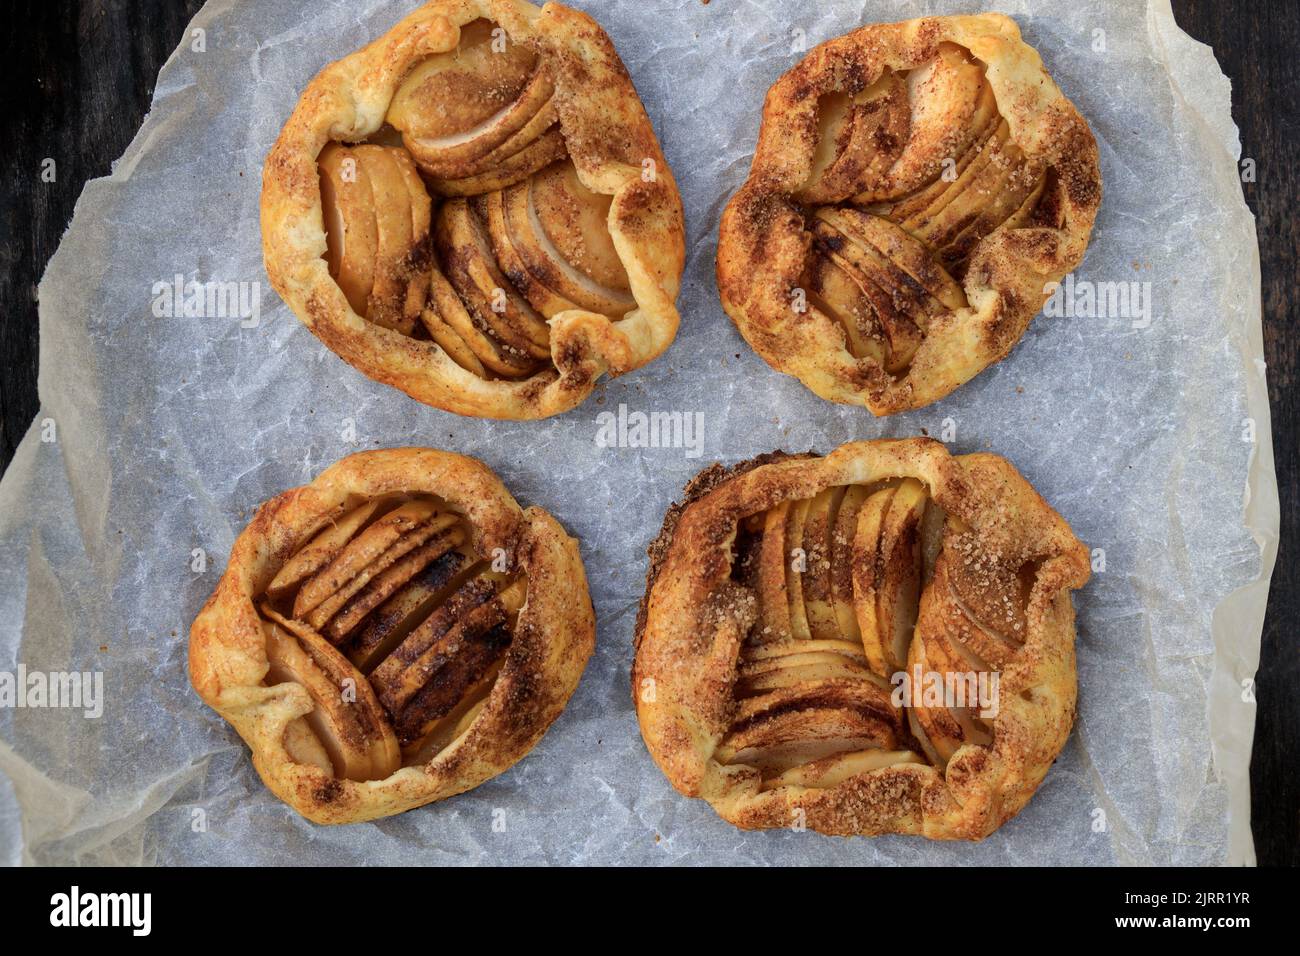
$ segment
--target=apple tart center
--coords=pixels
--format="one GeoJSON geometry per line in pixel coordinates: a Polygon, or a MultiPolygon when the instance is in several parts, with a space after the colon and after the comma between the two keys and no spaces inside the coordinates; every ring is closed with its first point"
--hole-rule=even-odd
{"type": "Polygon", "coordinates": [[[513,42],[492,22],[478,19],[462,28],[458,49],[427,58],[410,71],[391,102],[385,126],[367,143],[327,145],[318,158],[328,267],[355,312],[378,326],[433,343],[459,367],[484,379],[523,379],[552,369],[549,320],[567,310],[587,310],[619,320],[636,307],[627,274],[607,227],[612,197],[587,189],[565,151],[545,62],[529,46],[513,42]]]}
{"type": "Polygon", "coordinates": [[[939,316],[969,305],[961,284],[977,243],[998,229],[1051,223],[1050,203],[1039,205],[1052,171],[1030,161],[1011,139],[983,65],[957,44],[942,43],[935,59],[910,71],[889,71],[863,90],[830,92],[818,102],[818,142],[809,179],[794,197],[804,206],[813,243],[804,283],[812,304],[843,330],[846,349],[857,358],[868,358],[894,375],[904,373],[931,323],[939,316]]]}
{"type": "Polygon", "coordinates": [[[895,479],[874,484],[831,487],[809,499],[787,501],[743,520],[738,527],[733,577],[757,597],[757,617],[741,649],[734,686],[735,717],[713,756],[723,764],[744,764],[760,770],[765,788],[789,785],[827,788],[861,772],[900,763],[928,763],[942,767],[963,743],[990,744],[993,728],[980,697],[947,693],[935,700],[933,687],[997,686],[988,679],[1007,663],[1024,641],[1024,610],[1036,565],[1026,562],[1011,572],[985,554],[976,534],[932,501],[924,484],[914,479],[895,479]],[[911,683],[907,694],[896,693],[906,672],[911,683]]]}
{"type": "Polygon", "coordinates": [[[294,759],[350,780],[383,779],[403,765],[423,764],[457,739],[473,722],[491,690],[511,642],[527,587],[526,576],[498,570],[475,553],[465,519],[432,496],[371,498],[340,509],[284,563],[259,600],[270,668],[264,682],[269,686],[292,680],[306,688],[315,705],[312,713],[291,724],[284,743],[294,759]]]}

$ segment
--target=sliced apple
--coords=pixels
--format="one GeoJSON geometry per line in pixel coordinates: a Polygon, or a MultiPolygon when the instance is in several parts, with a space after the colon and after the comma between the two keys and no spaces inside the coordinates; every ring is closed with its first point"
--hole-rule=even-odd
{"type": "Polygon", "coordinates": [[[856,358],[867,358],[882,366],[886,361],[887,347],[883,330],[876,316],[874,307],[862,288],[845,269],[840,266],[828,247],[820,240],[815,240],[814,253],[810,258],[810,275],[807,285],[812,305],[825,313],[844,330],[847,350],[856,358]]]}
{"type": "Polygon", "coordinates": [[[850,208],[828,212],[827,220],[845,235],[855,240],[864,251],[876,258],[898,284],[907,285],[930,299],[932,305],[925,311],[932,316],[942,310],[953,311],[963,308],[968,304],[963,289],[949,274],[924,244],[895,224],[881,217],[850,208]]]}
{"type": "Polygon", "coordinates": [[[877,624],[888,653],[887,661],[892,673],[906,667],[907,652],[916,623],[923,569],[920,541],[920,528],[928,497],[925,486],[915,479],[907,479],[897,487],[884,519],[880,541],[877,588],[877,624]]]}
{"type": "Polygon", "coordinates": [[[406,316],[406,300],[409,289],[408,264],[413,246],[413,218],[409,189],[397,161],[392,158],[392,150],[378,145],[359,145],[352,152],[364,167],[371,186],[377,230],[377,249],[372,288],[368,301],[366,316],[372,323],[409,335],[414,327],[415,316],[406,316]]]}
{"type": "Polygon", "coordinates": [[[762,643],[790,640],[793,635],[787,586],[787,558],[786,541],[791,502],[785,501],[766,511],[758,562],[759,618],[754,639],[762,643]]]}
{"type": "Polygon", "coordinates": [[[487,371],[474,352],[460,335],[448,325],[444,323],[432,307],[426,307],[420,315],[421,321],[436,344],[459,366],[481,378],[487,378],[487,371]]]}
{"type": "Polygon", "coordinates": [[[762,789],[766,790],[784,786],[796,786],[809,788],[826,789],[837,786],[854,777],[877,770],[904,764],[924,764],[922,758],[910,750],[892,750],[871,749],[859,751],[843,752],[793,768],[763,783],[762,789]]]}
{"type": "Polygon", "coordinates": [[[915,283],[899,281],[889,268],[857,242],[837,229],[823,217],[822,210],[814,224],[813,234],[827,248],[835,248],[831,255],[836,264],[848,274],[871,307],[888,346],[884,366],[893,375],[906,369],[923,338],[922,326],[928,324],[930,313],[926,295],[916,292],[915,283]]]}
{"type": "Polygon", "coordinates": [[[503,378],[521,378],[532,374],[539,366],[536,360],[497,341],[487,330],[486,323],[468,311],[455,289],[438,268],[431,270],[431,298],[438,315],[468,346],[486,369],[503,378]]]}
{"type": "Polygon", "coordinates": [[[811,635],[814,640],[830,641],[839,639],[840,634],[833,604],[832,586],[831,543],[832,531],[845,490],[845,486],[835,486],[823,490],[811,500],[803,530],[803,546],[807,555],[807,569],[803,576],[804,604],[811,635]]]}
{"type": "Polygon", "coordinates": [[[747,665],[755,665],[767,662],[779,663],[783,659],[800,656],[811,653],[831,653],[845,656],[856,662],[867,662],[860,642],[845,640],[821,640],[799,641],[788,640],[779,643],[759,644],[745,649],[744,658],[747,665]]]}
{"type": "Polygon", "coordinates": [[[612,197],[589,190],[581,182],[571,160],[551,164],[528,180],[503,191],[500,218],[488,218],[495,246],[517,258],[522,281],[521,289],[539,310],[549,317],[568,308],[580,308],[618,318],[636,306],[628,278],[607,226],[612,197]]]}
{"type": "Polygon", "coordinates": [[[714,752],[714,759],[723,764],[747,764],[765,771],[781,771],[818,760],[835,753],[872,748],[895,750],[898,736],[889,722],[871,713],[849,708],[813,707],[807,709],[781,712],[764,719],[743,725],[725,735],[714,752]]]}
{"type": "Polygon", "coordinates": [[[496,24],[482,18],[461,27],[457,49],[428,57],[411,69],[393,96],[385,119],[399,132],[414,155],[427,154],[431,160],[443,162],[472,159],[500,145],[527,117],[527,105],[519,102],[538,73],[536,53],[529,47],[500,36],[494,47],[496,24]]]}
{"type": "Polygon", "coordinates": [[[560,128],[553,126],[517,151],[507,156],[500,157],[485,171],[472,175],[454,178],[431,177],[430,184],[435,191],[445,196],[477,196],[521,182],[536,172],[567,155],[567,147],[560,128]]]}
{"type": "MultiPolygon", "coordinates": [[[[291,632],[283,618],[263,621],[269,667],[266,679],[270,685],[287,682],[296,682],[307,690],[315,706],[305,720],[328,755],[335,775],[357,781],[386,778],[400,767],[400,748],[377,700],[366,682],[337,651],[318,635],[303,642],[305,632],[299,624],[297,634],[291,632]]],[[[311,758],[310,746],[299,739],[297,751],[311,758]]],[[[278,618],[274,611],[264,607],[263,613],[278,618]]]]}
{"type": "Polygon", "coordinates": [[[345,512],[316,535],[284,564],[268,586],[267,593],[273,600],[279,600],[330,561],[375,513],[382,503],[382,499],[371,499],[345,512]]]}
{"type": "Polygon", "coordinates": [[[398,645],[463,583],[474,567],[474,559],[462,550],[453,550],[432,561],[405,585],[378,607],[356,634],[347,651],[349,658],[363,673],[368,673],[398,645]]]}
{"type": "Polygon", "coordinates": [[[842,500],[832,532],[832,592],[839,631],[845,641],[860,651],[862,647],[861,634],[854,605],[853,580],[853,547],[860,511],[868,496],[868,489],[862,485],[853,485],[848,487],[842,500]]]}
{"type": "Polygon", "coordinates": [[[457,199],[444,203],[438,214],[434,240],[440,254],[447,277],[467,307],[488,328],[496,339],[513,351],[539,359],[550,358],[549,329],[544,320],[518,294],[497,267],[490,250],[487,237],[479,218],[467,200],[457,199]]]}
{"type": "Polygon", "coordinates": [[[895,491],[894,487],[885,487],[870,495],[860,509],[852,548],[852,576],[855,610],[864,650],[874,672],[883,678],[888,678],[894,672],[888,652],[885,624],[878,619],[878,600],[880,549],[885,517],[895,491]]]}
{"type": "Polygon", "coordinates": [[[907,83],[911,114],[907,142],[890,172],[890,188],[897,193],[906,193],[925,185],[941,172],[944,159],[957,159],[977,132],[978,112],[987,83],[983,65],[955,43],[942,43],[935,59],[907,73],[907,83]]]}
{"type": "Polygon", "coordinates": [[[928,185],[897,198],[896,192],[891,197],[869,191],[854,197],[853,204],[860,207],[874,206],[878,203],[892,221],[899,222],[925,209],[938,200],[973,161],[980,156],[984,146],[1002,121],[991,85],[985,84],[978,99],[971,121],[969,137],[962,135],[957,137],[952,147],[965,143],[962,149],[952,148],[950,154],[941,159],[939,173],[928,185]],[[953,161],[950,166],[945,160],[953,161]]]}
{"type": "Polygon", "coordinates": [[[425,734],[403,748],[403,755],[408,765],[423,765],[450,747],[469,729],[483,709],[504,664],[504,654],[496,660],[476,683],[467,690],[460,703],[443,717],[434,720],[425,734]]]}
{"type": "Polygon", "coordinates": [[[910,115],[906,84],[898,72],[887,71],[872,85],[854,95],[838,91],[823,96],[818,103],[819,136],[810,178],[797,195],[802,202],[811,204],[834,203],[874,187],[900,157],[908,138],[910,115]]]}
{"type": "Polygon", "coordinates": [[[327,247],[325,256],[330,273],[335,278],[354,312],[365,317],[374,280],[374,269],[378,246],[378,230],[373,195],[368,174],[352,148],[330,142],[318,156],[323,219],[327,247]]]}
{"type": "Polygon", "coordinates": [[[790,617],[791,633],[796,640],[809,640],[812,636],[808,621],[803,592],[804,569],[807,565],[807,554],[803,547],[804,527],[812,499],[802,499],[792,504],[786,527],[786,586],[790,617]]]}
{"type": "Polygon", "coordinates": [[[422,499],[416,499],[402,504],[375,521],[353,539],[324,566],[302,585],[297,594],[293,608],[293,617],[301,619],[325,600],[332,596],[393,545],[403,535],[427,521],[437,510],[433,502],[422,499]]]}
{"type": "Polygon", "coordinates": [[[329,621],[326,632],[336,644],[341,643],[364,618],[431,563],[467,541],[464,528],[456,524],[453,515],[441,515],[411,534],[418,537],[428,535],[427,540],[392,563],[374,577],[350,598],[329,621]],[[442,531],[437,530],[438,522],[446,522],[442,531]]]}

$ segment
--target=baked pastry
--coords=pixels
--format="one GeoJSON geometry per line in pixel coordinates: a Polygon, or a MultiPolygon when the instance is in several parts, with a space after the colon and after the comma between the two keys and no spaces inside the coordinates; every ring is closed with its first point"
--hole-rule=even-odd
{"type": "Polygon", "coordinates": [[[684,503],[672,507],[651,550],[648,580],[637,623],[633,689],[642,735],[657,764],[680,793],[708,800],[723,818],[743,829],[805,827],[833,835],[918,834],[937,839],[981,839],[1019,811],[1033,794],[1067,739],[1075,711],[1074,615],[1069,593],[1089,578],[1089,554],[1070,529],[1006,460],[988,453],[950,457],[942,443],[920,438],[849,443],[825,457],[776,453],[727,469],[715,464],[687,485],[684,503]]]}
{"type": "Polygon", "coordinates": [[[1101,196],[1098,150],[1088,125],[1053,82],[1010,18],[998,14],[923,19],[865,27],[816,47],[769,90],[751,172],[722,215],[716,270],[722,303],[746,340],[774,369],[794,376],[822,397],[885,415],[933,403],[1009,353],[1060,279],[1082,261],[1101,196]]]}
{"type": "Polygon", "coordinates": [[[523,511],[488,467],[473,459],[433,449],[409,448],[356,453],[329,467],[308,485],[284,492],[264,504],[235,542],[226,571],[190,630],[190,675],[199,695],[231,723],[252,749],[254,766],[272,792],[319,824],[355,822],[393,814],[471,789],[525,756],[565,706],[594,647],[594,617],[578,546],[549,514],[534,506],[523,511]]]}
{"type": "Polygon", "coordinates": [[[261,203],[264,259],[273,287],[321,341],[368,376],[401,389],[422,402],[460,414],[511,419],[541,418],[573,408],[589,394],[602,373],[621,374],[646,364],[667,348],[679,327],[675,303],[684,262],[684,228],[679,194],[636,91],[607,34],[587,15],[552,2],[540,9],[522,0],[435,0],[412,13],[374,43],[324,69],[308,86],[265,162],[261,203]]]}

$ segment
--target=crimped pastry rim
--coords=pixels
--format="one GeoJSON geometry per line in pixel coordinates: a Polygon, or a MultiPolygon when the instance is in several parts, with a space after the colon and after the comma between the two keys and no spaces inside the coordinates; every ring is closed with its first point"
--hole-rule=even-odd
{"type": "Polygon", "coordinates": [[[745,339],[774,369],[794,376],[823,399],[864,406],[881,416],[929,405],[947,395],[1010,353],[1050,294],[1045,287],[1075,269],[1083,259],[1102,196],[1097,144],[1086,121],[1048,74],[1037,51],[1022,40],[1016,22],[1003,14],[931,17],[865,26],[817,46],[769,88],[762,112],[762,124],[750,173],[725,209],[720,226],[717,275],[722,305],[745,339]],[[906,374],[895,381],[877,365],[867,369],[838,342],[829,318],[805,315],[802,322],[791,322],[785,292],[798,285],[809,242],[793,225],[791,196],[806,178],[814,148],[798,142],[800,129],[821,92],[843,88],[832,75],[836,70],[857,71],[866,86],[885,69],[909,69],[932,59],[942,42],[957,43],[986,65],[986,74],[1014,142],[1028,157],[1049,160],[1060,178],[1059,199],[1063,227],[998,228],[978,242],[962,285],[969,306],[928,331],[906,374]]]}
{"type": "Polygon", "coordinates": [[[928,437],[851,442],[826,455],[772,453],[725,468],[715,463],[686,485],[684,499],[668,508],[662,530],[650,546],[647,579],[636,622],[631,687],[641,733],[653,759],[678,793],[707,800],[722,818],[743,829],[789,828],[799,810],[808,829],[835,836],[907,834],[937,839],[981,840],[1018,813],[1028,802],[1064,746],[1073,724],[1077,699],[1074,612],[1068,591],[1082,587],[1090,575],[1089,550],[1008,461],[988,453],[952,457],[943,444],[928,437]],[[724,682],[727,675],[682,652],[703,628],[687,611],[710,603],[690,599],[718,595],[730,569],[728,523],[737,510],[764,499],[763,509],[784,499],[810,497],[826,486],[908,476],[925,481],[934,499],[969,522],[975,515],[963,501],[971,496],[962,461],[995,462],[1049,523],[1058,551],[1040,567],[1033,594],[1056,622],[1030,631],[1023,647],[1000,677],[1001,703],[992,746],[966,744],[958,750],[942,773],[930,764],[901,764],[866,772],[823,790],[788,785],[760,792],[756,772],[712,760],[712,746],[725,727],[712,738],[699,710],[672,698],[683,689],[671,674],[689,674],[697,687],[724,682]],[[648,677],[658,684],[654,701],[646,701],[639,690],[648,677]],[[1053,705],[1037,720],[1026,720],[1025,713],[1040,703],[1053,705]],[[1023,745],[1025,723],[1038,723],[1040,732],[1023,745]],[[1033,689],[1032,701],[1019,696],[1028,687],[1033,689]]]}
{"type": "Polygon", "coordinates": [[[463,415],[515,420],[549,417],[577,406],[589,395],[601,373],[621,374],[644,365],[662,353],[674,339],[680,321],[675,302],[684,265],[684,230],[680,195],[638,95],[608,36],[590,16],[553,2],[539,8],[523,0],[434,0],[415,10],[367,46],[325,67],[307,86],[264,162],[261,213],[264,262],[272,285],[296,315],[327,347],[372,379],[391,385],[426,404],[463,415]],[[626,269],[637,308],[618,321],[577,308],[551,319],[552,367],[520,381],[487,381],[460,367],[431,342],[413,339],[373,324],[354,312],[321,257],[326,248],[316,158],[328,141],[362,141],[381,127],[393,96],[409,68],[427,56],[456,48],[460,26],[480,17],[495,21],[514,39],[537,41],[554,57],[563,52],[567,61],[556,72],[556,97],[562,97],[559,124],[584,186],[613,197],[608,222],[616,249],[626,269]],[[655,180],[642,180],[642,160],[654,161],[655,180]],[[593,77],[591,89],[578,87],[572,76],[580,72],[593,77]],[[596,116],[609,124],[597,129],[596,116]]]}
{"type": "Polygon", "coordinates": [[[189,677],[199,696],[229,722],[251,748],[255,768],[269,789],[303,816],[319,824],[359,822],[401,812],[468,790],[505,771],[528,753],[567,704],[595,647],[595,620],[578,545],[549,514],[536,506],[522,510],[499,479],[477,459],[425,447],[358,452],[333,464],[306,485],[284,491],[262,504],[232,545],[229,561],[220,581],[190,628],[189,677]],[[286,558],[320,529],[322,517],[351,496],[374,496],[400,492],[435,493],[464,515],[480,554],[501,546],[528,575],[528,593],[500,674],[479,714],[460,738],[423,766],[402,767],[387,778],[362,782],[337,778],[316,767],[294,762],[283,744],[288,724],[314,708],[307,690],[295,682],[261,686],[269,666],[255,600],[286,558]]]}

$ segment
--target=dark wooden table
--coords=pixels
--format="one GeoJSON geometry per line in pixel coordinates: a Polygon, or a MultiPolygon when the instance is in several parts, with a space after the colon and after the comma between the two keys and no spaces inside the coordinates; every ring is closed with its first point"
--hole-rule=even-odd
{"type": "MultiPolygon", "coordinates": [[[[157,74],[203,0],[8,0],[1,63],[11,122],[3,141],[8,159],[0,164],[0,304],[6,317],[0,324],[0,469],[6,467],[37,410],[37,283],[65,228],[86,179],[106,174],[134,136],[148,108],[157,74]],[[56,161],[57,180],[46,184],[39,175],[47,157],[56,161]]],[[[1257,219],[1263,274],[1264,331],[1276,459],[1282,506],[1282,539],[1263,636],[1263,657],[1257,680],[1258,717],[1252,765],[1252,822],[1260,864],[1300,864],[1300,621],[1300,557],[1295,546],[1300,447],[1293,438],[1298,422],[1300,351],[1292,337],[1300,334],[1300,222],[1294,206],[1300,195],[1300,26],[1293,1],[1224,3],[1219,0],[1173,0],[1177,19],[1193,36],[1211,45],[1233,83],[1233,114],[1240,128],[1244,154],[1256,161],[1257,181],[1242,188],[1257,219]]]]}

